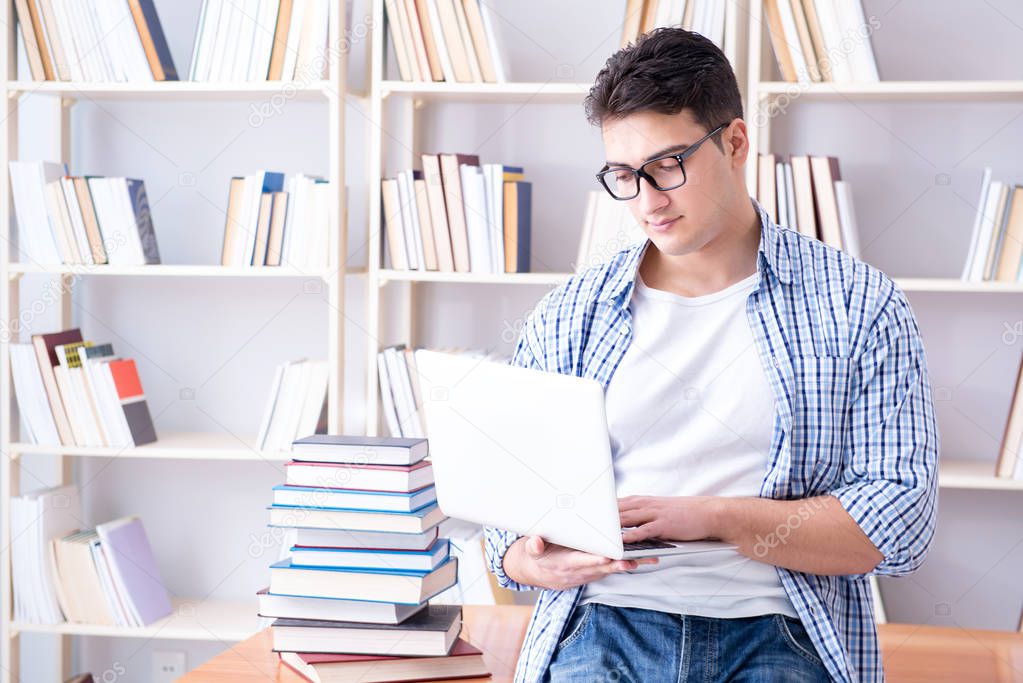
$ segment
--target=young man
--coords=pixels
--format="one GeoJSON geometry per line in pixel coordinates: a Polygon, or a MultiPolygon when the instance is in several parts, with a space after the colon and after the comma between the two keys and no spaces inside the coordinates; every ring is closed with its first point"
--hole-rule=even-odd
{"type": "Polygon", "coordinates": [[[628,205],[649,238],[551,292],[536,307],[517,344],[514,365],[595,378],[603,383],[625,542],[657,537],[676,540],[721,539],[738,547],[735,551],[637,561],[614,561],[495,529],[487,529],[487,562],[501,585],[518,590],[542,588],[518,662],[516,681],[883,681],[868,575],[904,575],[917,569],[928,552],[935,524],[938,439],[924,350],[912,311],[902,292],[883,273],[837,250],[774,223],[747,194],[743,170],[751,153],[737,85],[727,58],[708,39],[681,29],[659,29],[610,57],[586,100],[587,115],[602,131],[608,165],[597,175],[605,190],[628,205]]]}

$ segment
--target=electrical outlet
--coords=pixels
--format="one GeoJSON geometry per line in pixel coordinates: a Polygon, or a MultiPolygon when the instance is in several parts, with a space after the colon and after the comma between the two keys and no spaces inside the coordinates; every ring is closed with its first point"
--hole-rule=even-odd
{"type": "Polygon", "coordinates": [[[152,683],[173,683],[186,673],[186,653],[182,651],[167,651],[155,650],[152,655],[152,671],[150,679],[152,683]]]}

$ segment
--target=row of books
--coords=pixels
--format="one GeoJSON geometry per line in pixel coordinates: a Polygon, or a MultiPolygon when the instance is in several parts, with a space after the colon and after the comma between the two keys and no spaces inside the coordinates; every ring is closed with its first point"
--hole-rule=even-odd
{"type": "Polygon", "coordinates": [[[116,82],[177,80],[177,74],[153,0],[93,0],[89,2],[70,0],[15,0],[15,7],[32,79],[83,82],[112,81],[116,82]]]}
{"type": "Polygon", "coordinates": [[[860,246],[853,205],[851,188],[846,181],[842,181],[837,157],[822,156],[761,154],[758,159],[757,200],[777,223],[845,251],[855,257],[860,258],[860,246]]]}
{"type": "Polygon", "coordinates": [[[326,406],[329,376],[329,369],[326,361],[302,359],[281,364],[275,370],[271,390],[259,431],[256,445],[258,449],[268,451],[290,451],[293,442],[301,436],[323,432],[326,428],[326,406]]]}
{"type": "Polygon", "coordinates": [[[483,273],[528,272],[530,265],[532,199],[532,184],[525,180],[523,168],[496,164],[480,165],[479,156],[462,154],[422,154],[422,170],[403,170],[394,178],[383,179],[381,189],[386,250],[391,267],[398,270],[426,270],[483,273]]]}
{"type": "Polygon", "coordinates": [[[706,37],[720,47],[724,48],[725,32],[726,3],[718,0],[627,0],[620,46],[624,48],[637,40],[640,34],[646,33],[657,27],[680,26],[688,30],[697,32],[706,37]]]}
{"type": "Polygon", "coordinates": [[[804,84],[815,82],[849,83],[854,82],[877,82],[879,77],[870,36],[879,25],[873,16],[868,24],[861,0],[764,0],[765,17],[772,46],[783,80],[804,84]]]}
{"type": "Polygon", "coordinates": [[[495,35],[494,15],[488,3],[481,0],[385,0],[386,19],[401,81],[441,81],[467,83],[498,83],[506,81],[505,57],[500,50],[495,35]]]}
{"type": "Polygon", "coordinates": [[[645,239],[645,234],[633,216],[629,207],[629,203],[615,200],[603,190],[595,190],[587,193],[587,201],[579,247],[574,269],[578,272],[607,261],[619,251],[645,239]]]}
{"type": "Polygon", "coordinates": [[[1023,186],[993,179],[991,167],[984,170],[979,201],[971,235],[969,250],[961,277],[965,281],[984,281],[1023,282],[1023,186]]]}
{"type": "Polygon", "coordinates": [[[243,177],[233,177],[230,182],[221,264],[227,266],[288,266],[299,269],[324,269],[329,261],[329,208],[331,187],[329,181],[318,177],[298,174],[286,177],[280,172],[260,171],[243,177]]]}
{"type": "Polygon", "coordinates": [[[233,81],[320,80],[326,78],[329,60],[327,55],[330,14],[328,0],[254,0],[243,5],[227,0],[204,0],[194,43],[189,78],[194,81],[233,81]]]}
{"type": "Polygon", "coordinates": [[[19,250],[31,261],[38,264],[123,265],[144,265],[161,263],[144,181],[122,177],[70,176],[65,164],[42,161],[10,161],[9,167],[18,231],[19,250]]]}
{"type": "Polygon", "coordinates": [[[354,669],[365,680],[421,680],[437,675],[454,675],[467,665],[475,667],[461,675],[484,673],[481,658],[469,656],[464,643],[452,657],[461,627],[460,607],[427,604],[430,599],[457,583],[457,560],[450,557],[448,539],[439,537],[439,525],[444,518],[437,505],[427,440],[317,435],[297,440],[291,449],[296,459],[286,464],[285,484],[274,487],[270,516],[271,526],[295,530],[295,541],[289,557],[270,566],[270,586],[259,594],[261,616],[275,618],[271,625],[273,647],[283,662],[312,680],[350,680],[354,669]]]}
{"type": "Polygon", "coordinates": [[[31,623],[54,624],[65,622],[123,626],[145,626],[169,615],[172,608],[141,519],[136,516],[124,517],[86,529],[80,528],[81,506],[78,491],[74,486],[59,486],[11,498],[12,562],[12,580],[16,620],[31,623]]]}
{"type": "Polygon", "coordinates": [[[35,444],[121,448],[156,442],[156,433],[134,360],[119,358],[114,352],[112,344],[97,344],[84,340],[78,328],[54,333],[33,335],[30,343],[11,343],[10,348],[11,371],[21,420],[29,439],[35,444]]]}

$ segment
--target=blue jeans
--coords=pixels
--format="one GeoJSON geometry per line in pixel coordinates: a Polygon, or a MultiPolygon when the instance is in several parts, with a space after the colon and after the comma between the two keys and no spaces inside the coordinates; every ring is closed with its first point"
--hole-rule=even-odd
{"type": "Polygon", "coordinates": [[[807,683],[831,680],[807,633],[798,619],[779,614],[727,619],[673,614],[643,609],[614,607],[598,603],[588,603],[574,608],[548,669],[547,680],[553,683],[572,682],[598,683],[693,683],[727,682],[762,683],[807,683]]]}

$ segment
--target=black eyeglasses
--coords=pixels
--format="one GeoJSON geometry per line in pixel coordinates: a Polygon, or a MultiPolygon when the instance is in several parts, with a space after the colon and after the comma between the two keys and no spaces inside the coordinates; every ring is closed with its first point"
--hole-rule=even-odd
{"type": "Polygon", "coordinates": [[[645,179],[658,191],[667,191],[683,186],[687,180],[683,162],[695,153],[704,142],[725,128],[729,124],[722,124],[680,153],[667,155],[650,160],[637,169],[626,166],[605,167],[596,176],[599,182],[614,199],[622,201],[633,199],[639,195],[640,189],[639,182],[641,177],[645,179]]]}

